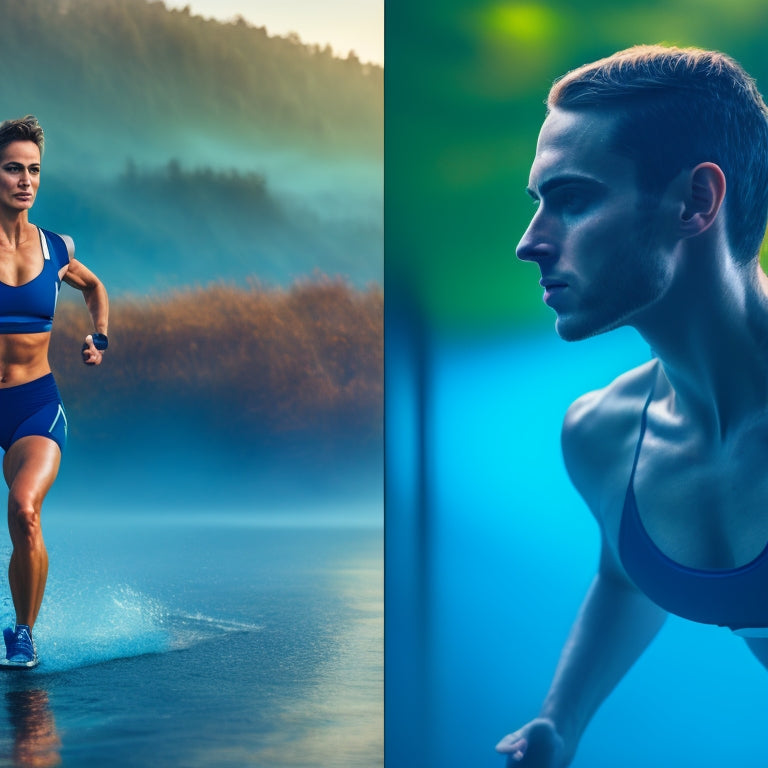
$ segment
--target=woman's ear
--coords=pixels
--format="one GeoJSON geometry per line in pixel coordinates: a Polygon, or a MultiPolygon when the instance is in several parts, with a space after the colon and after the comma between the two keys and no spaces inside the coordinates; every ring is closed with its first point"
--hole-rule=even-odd
{"type": "Polygon", "coordinates": [[[714,221],[722,207],[726,189],[726,180],[723,171],[716,163],[706,162],[698,165],[686,173],[683,208],[680,217],[681,234],[685,237],[691,237],[706,231],[714,221]]]}

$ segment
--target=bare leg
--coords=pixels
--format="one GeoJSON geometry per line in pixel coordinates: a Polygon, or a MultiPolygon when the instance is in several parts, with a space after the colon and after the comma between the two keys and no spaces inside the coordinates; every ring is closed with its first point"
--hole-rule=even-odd
{"type": "Polygon", "coordinates": [[[9,566],[9,581],[15,609],[17,624],[34,625],[42,602],[48,571],[48,556],[43,539],[41,525],[41,510],[43,501],[58,473],[61,455],[58,445],[51,439],[40,436],[27,436],[14,443],[4,457],[3,468],[5,479],[9,488],[8,507],[8,523],[13,550],[9,566]]]}

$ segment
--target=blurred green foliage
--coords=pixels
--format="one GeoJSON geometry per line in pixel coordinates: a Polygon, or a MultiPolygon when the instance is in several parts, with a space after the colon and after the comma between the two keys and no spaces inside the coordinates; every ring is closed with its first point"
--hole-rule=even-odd
{"type": "Polygon", "coordinates": [[[524,191],[544,110],[543,101],[553,80],[570,69],[636,43],[664,43],[721,49],[739,60],[768,94],[768,6],[761,0],[667,0],[663,2],[512,2],[505,0],[428,0],[418,3],[390,0],[386,3],[385,144],[386,170],[386,266],[389,291],[414,294],[430,325],[460,331],[520,328],[554,319],[541,301],[536,267],[517,262],[513,251],[531,216],[531,206],[524,191]]]}

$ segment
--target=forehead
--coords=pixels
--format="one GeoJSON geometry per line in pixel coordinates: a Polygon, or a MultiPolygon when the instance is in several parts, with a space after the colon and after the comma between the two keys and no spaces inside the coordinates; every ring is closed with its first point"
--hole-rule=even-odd
{"type": "Polygon", "coordinates": [[[610,113],[563,110],[555,108],[549,113],[542,126],[538,139],[535,158],[530,172],[530,188],[535,191],[546,182],[559,177],[567,176],[592,178],[609,186],[634,185],[636,176],[634,162],[611,147],[618,117],[610,113]]]}
{"type": "Polygon", "coordinates": [[[35,142],[26,140],[19,140],[9,143],[0,153],[0,162],[8,162],[12,161],[21,163],[27,165],[40,162],[40,152],[39,148],[35,142]]]}

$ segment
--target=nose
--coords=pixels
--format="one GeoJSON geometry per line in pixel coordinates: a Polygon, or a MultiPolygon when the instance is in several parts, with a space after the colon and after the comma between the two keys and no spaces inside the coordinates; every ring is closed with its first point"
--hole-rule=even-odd
{"type": "Polygon", "coordinates": [[[517,258],[524,261],[538,262],[556,255],[556,249],[552,233],[548,232],[540,216],[540,210],[533,218],[518,244],[516,250],[517,258]]]}
{"type": "Polygon", "coordinates": [[[19,181],[19,185],[23,187],[31,186],[31,176],[28,170],[24,170],[20,176],[19,181]]]}

